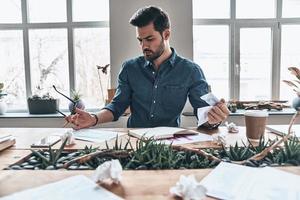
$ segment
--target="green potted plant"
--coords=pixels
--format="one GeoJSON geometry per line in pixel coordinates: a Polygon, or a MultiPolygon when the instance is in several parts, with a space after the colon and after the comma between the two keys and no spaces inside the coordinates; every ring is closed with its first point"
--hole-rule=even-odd
{"type": "Polygon", "coordinates": [[[82,94],[79,93],[81,92],[74,90],[72,90],[71,93],[71,98],[72,98],[74,102],[70,102],[69,105],[69,110],[70,112],[74,112],[74,104],[75,106],[76,107],[83,110],[85,109],[85,106],[83,100],[81,99],[82,95],[82,94]]]}
{"type": "MultiPolygon", "coordinates": [[[[48,93],[42,95],[41,96],[39,92],[36,92],[36,94],[32,96],[27,99],[28,109],[30,114],[49,114],[56,113],[59,108],[59,100],[54,98],[48,93]]],[[[42,89],[38,87],[37,86],[37,91],[39,91],[42,89]]]]}
{"type": "Polygon", "coordinates": [[[6,93],[5,94],[3,90],[4,86],[4,83],[0,83],[0,114],[4,114],[6,112],[7,108],[6,102],[4,100],[4,96],[8,95],[6,93]]]}

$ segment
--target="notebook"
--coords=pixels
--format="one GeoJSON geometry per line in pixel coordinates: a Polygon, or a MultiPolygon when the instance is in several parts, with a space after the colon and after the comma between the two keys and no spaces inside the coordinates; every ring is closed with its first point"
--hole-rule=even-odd
{"type": "Polygon", "coordinates": [[[153,128],[146,128],[136,129],[132,129],[128,131],[128,134],[134,137],[140,138],[144,137],[145,138],[162,139],[171,138],[178,136],[185,135],[193,135],[200,134],[196,131],[182,128],[172,127],[155,127],[153,128]]]}
{"type": "MultiPolygon", "coordinates": [[[[269,131],[282,136],[283,135],[289,134],[288,133],[288,129],[289,125],[267,125],[266,127],[267,131],[268,129],[269,131]]],[[[300,125],[293,125],[291,130],[295,133],[295,137],[296,135],[299,139],[300,137],[300,125]]]]}

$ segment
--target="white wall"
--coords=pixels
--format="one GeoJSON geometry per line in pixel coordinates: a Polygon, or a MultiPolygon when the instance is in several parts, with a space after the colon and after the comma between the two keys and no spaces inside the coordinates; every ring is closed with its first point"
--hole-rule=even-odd
{"type": "Polygon", "coordinates": [[[171,22],[171,37],[170,42],[171,46],[175,48],[178,54],[187,58],[192,59],[193,55],[192,21],[192,0],[110,0],[110,47],[112,78],[112,86],[114,89],[117,85],[117,77],[123,62],[127,59],[141,55],[141,51],[139,47],[139,44],[136,38],[136,28],[129,24],[129,20],[136,10],[142,7],[150,5],[159,6],[169,14],[171,22]]]}

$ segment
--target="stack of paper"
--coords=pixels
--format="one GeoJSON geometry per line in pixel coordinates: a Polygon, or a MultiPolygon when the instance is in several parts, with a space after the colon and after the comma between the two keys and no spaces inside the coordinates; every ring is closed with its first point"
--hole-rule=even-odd
{"type": "Polygon", "coordinates": [[[289,173],[273,168],[269,167],[261,168],[254,168],[238,165],[226,163],[220,163],[215,169],[200,182],[204,187],[208,190],[207,195],[222,199],[241,200],[260,200],[280,200],[284,199],[295,200],[300,200],[300,176],[289,173]]]}
{"type": "Polygon", "coordinates": [[[85,199],[92,200],[98,200],[102,199],[109,200],[123,200],[119,197],[94,183],[93,181],[82,175],[78,176],[74,176],[54,183],[52,183],[35,188],[23,191],[1,198],[1,200],[20,200],[18,199],[27,200],[81,200],[85,199]]]}

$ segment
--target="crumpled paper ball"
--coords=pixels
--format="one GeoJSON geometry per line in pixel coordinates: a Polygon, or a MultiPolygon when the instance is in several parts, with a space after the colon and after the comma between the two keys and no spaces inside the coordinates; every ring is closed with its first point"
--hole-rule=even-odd
{"type": "Polygon", "coordinates": [[[193,174],[188,176],[181,175],[179,181],[175,184],[177,185],[170,188],[170,193],[173,195],[181,197],[184,200],[200,200],[204,199],[207,189],[198,182],[196,180],[193,174]]]}
{"type": "Polygon", "coordinates": [[[239,131],[239,130],[236,124],[232,122],[231,123],[225,122],[225,126],[226,126],[229,133],[238,133],[239,131]]]}
{"type": "Polygon", "coordinates": [[[73,130],[70,130],[66,132],[61,136],[61,141],[63,142],[67,139],[66,145],[69,146],[67,145],[71,145],[75,144],[75,139],[73,134],[73,130]]]}
{"type": "Polygon", "coordinates": [[[97,167],[96,171],[94,175],[93,180],[96,182],[101,182],[105,180],[106,179],[110,179],[115,183],[117,184],[120,183],[121,179],[122,167],[119,161],[120,160],[110,160],[112,161],[107,161],[97,167]]]}

